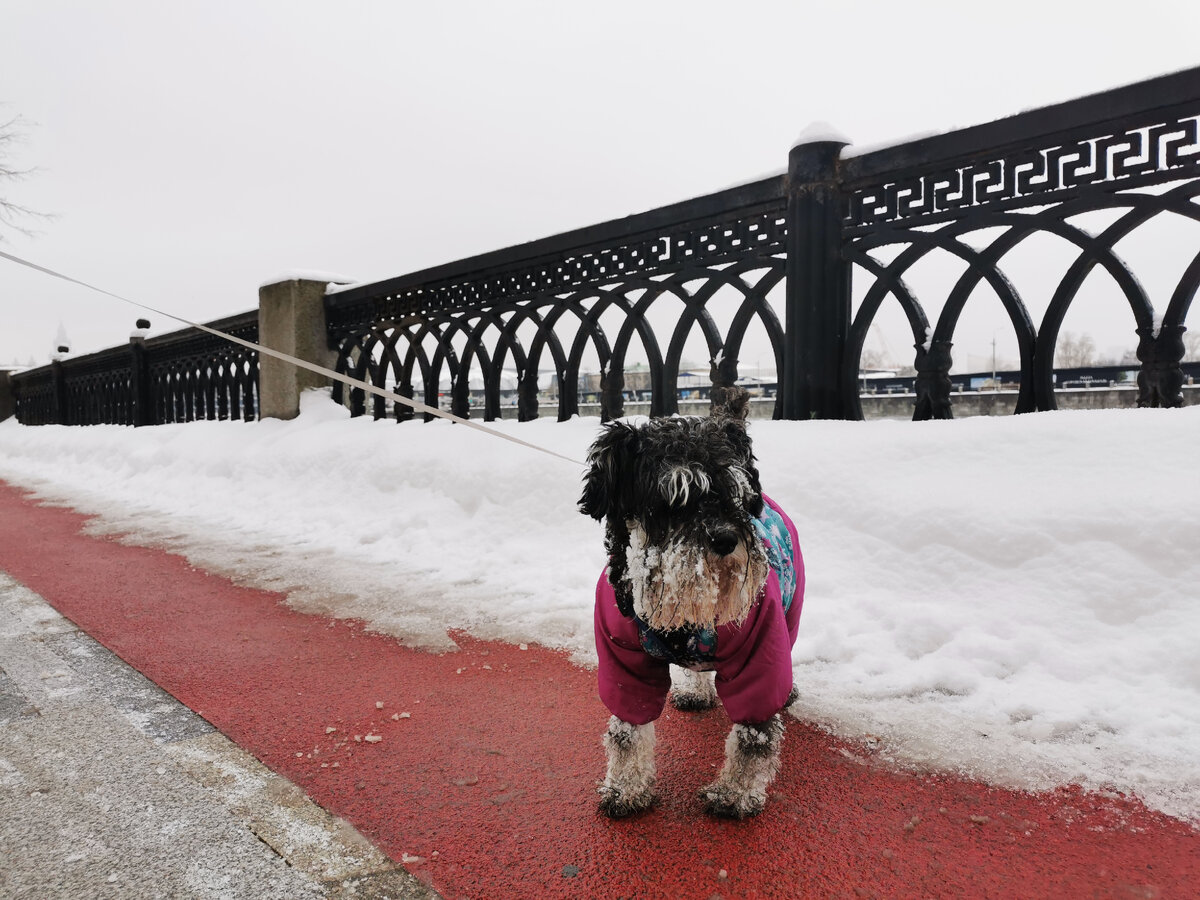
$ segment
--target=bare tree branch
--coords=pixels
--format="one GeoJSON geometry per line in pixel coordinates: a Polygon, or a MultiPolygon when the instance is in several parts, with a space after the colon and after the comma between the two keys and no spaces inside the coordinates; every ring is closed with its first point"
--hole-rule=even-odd
{"type": "MultiPolygon", "coordinates": [[[[14,147],[23,141],[25,121],[18,115],[0,123],[0,184],[22,180],[36,172],[33,168],[23,169],[14,167],[9,161],[14,147]]],[[[5,193],[0,192],[0,226],[27,235],[34,235],[35,231],[23,223],[32,219],[49,220],[52,216],[38,212],[8,199],[5,193]]],[[[0,227],[0,241],[4,240],[3,229],[0,227]]]]}

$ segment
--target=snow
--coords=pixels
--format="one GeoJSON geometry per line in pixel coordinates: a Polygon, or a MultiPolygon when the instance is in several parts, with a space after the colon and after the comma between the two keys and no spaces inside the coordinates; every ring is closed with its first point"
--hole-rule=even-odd
{"type": "Polygon", "coordinates": [[[843,160],[866,155],[943,135],[958,130],[957,126],[952,126],[948,128],[935,130],[925,130],[888,140],[862,144],[851,144],[843,149],[839,157],[843,160]]]}
{"type": "MultiPolygon", "coordinates": [[[[919,770],[964,773],[997,785],[1041,790],[1067,783],[1137,794],[1153,809],[1200,821],[1200,482],[1194,459],[1200,408],[1180,410],[1110,410],[927,422],[751,422],[763,483],[798,525],[809,583],[794,662],[801,697],[796,715],[866,747],[876,757],[919,770]]],[[[518,643],[562,647],[584,664],[593,663],[591,608],[595,581],[604,563],[601,526],[575,511],[583,471],[573,465],[452,424],[356,421],[317,391],[304,397],[301,417],[291,421],[193,423],[145,428],[0,425],[0,478],[95,516],[93,530],[164,547],[242,582],[285,592],[297,609],[357,618],[410,644],[452,650],[449,628],[518,643]]],[[[492,426],[575,459],[583,458],[600,425],[596,419],[548,420],[492,426]]]]}
{"type": "Polygon", "coordinates": [[[356,279],[334,273],[315,270],[297,269],[285,271],[260,283],[260,288],[294,280],[303,280],[329,283],[330,288],[335,285],[345,287],[355,285],[356,279]]]}
{"type": "Polygon", "coordinates": [[[829,123],[824,121],[814,121],[804,128],[795,140],[792,145],[794,147],[812,143],[826,142],[839,143],[847,146],[853,142],[844,134],[829,123]]]}

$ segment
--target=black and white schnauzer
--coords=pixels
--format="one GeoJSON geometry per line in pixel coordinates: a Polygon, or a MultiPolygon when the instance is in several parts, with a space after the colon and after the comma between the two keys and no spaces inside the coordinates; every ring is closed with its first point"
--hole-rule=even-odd
{"type": "Polygon", "coordinates": [[[766,804],[768,787],[778,772],[784,727],[781,712],[794,698],[791,657],[803,599],[804,569],[795,528],[785,513],[763,494],[745,422],[749,396],[742,389],[726,389],[712,416],[653,419],[641,424],[609,423],[591,448],[580,511],[605,523],[609,563],[597,586],[595,620],[600,697],[612,714],[604,739],[608,770],[600,790],[600,811],[615,819],[648,809],[655,799],[654,726],[670,693],[674,707],[684,710],[706,709],[721,701],[734,724],[725,744],[725,762],[717,780],[700,791],[706,810],[713,815],[741,819],[760,813],[766,804]]]}

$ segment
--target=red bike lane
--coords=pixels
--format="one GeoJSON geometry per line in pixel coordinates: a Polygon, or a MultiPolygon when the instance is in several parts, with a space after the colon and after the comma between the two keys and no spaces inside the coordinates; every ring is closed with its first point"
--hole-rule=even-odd
{"type": "Polygon", "coordinates": [[[37,505],[23,492],[0,482],[0,567],[330,811],[347,819],[380,848],[447,898],[529,898],[1064,897],[1193,897],[1200,894],[1200,831],[1126,798],[1066,789],[1042,795],[1008,791],[955,777],[897,772],[859,749],[796,721],[789,721],[782,771],[766,813],[746,823],[714,821],[702,814],[695,792],[716,772],[728,723],[722,711],[666,714],[658,726],[660,802],[650,813],[631,821],[610,822],[597,814],[595,789],[605,766],[599,740],[608,715],[596,697],[593,674],[572,664],[559,652],[456,637],[460,652],[435,654],[412,649],[355,623],[294,612],[279,594],[240,587],[223,577],[193,568],[180,556],[83,534],[84,517],[67,509],[37,505]]]}

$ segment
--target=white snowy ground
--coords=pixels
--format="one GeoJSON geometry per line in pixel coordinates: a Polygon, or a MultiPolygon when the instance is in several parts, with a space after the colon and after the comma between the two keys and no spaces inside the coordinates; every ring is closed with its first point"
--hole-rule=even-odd
{"type": "MultiPolygon", "coordinates": [[[[799,530],[809,577],[795,662],[800,716],[845,737],[866,741],[885,757],[914,768],[960,772],[1000,785],[1040,789],[1068,783],[1138,794],[1150,807],[1200,822],[1200,472],[1197,467],[1200,408],[1057,413],[935,422],[752,422],[765,490],[789,511],[799,530]]],[[[592,659],[591,602],[603,559],[601,526],[575,512],[582,473],[570,464],[455,425],[357,421],[315,392],[295,421],[200,423],[139,429],[0,426],[0,478],[100,518],[94,527],[173,550],[249,584],[287,591],[298,608],[367,620],[372,627],[427,646],[450,647],[446,629],[565,648],[585,663],[592,659]]],[[[600,425],[594,418],[568,422],[494,423],[499,429],[581,460],[600,425]]]]}

